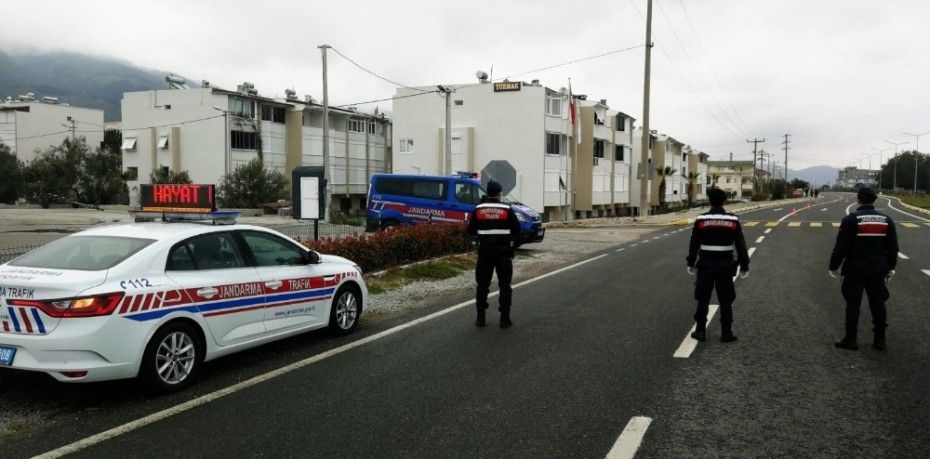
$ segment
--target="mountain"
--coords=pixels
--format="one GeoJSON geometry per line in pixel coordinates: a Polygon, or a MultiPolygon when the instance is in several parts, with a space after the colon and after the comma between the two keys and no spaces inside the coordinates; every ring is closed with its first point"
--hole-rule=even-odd
{"type": "Polygon", "coordinates": [[[15,96],[34,91],[38,99],[44,96],[58,97],[61,101],[76,106],[103,109],[106,122],[121,120],[121,99],[124,92],[166,88],[164,77],[168,72],[143,69],[125,61],[77,53],[65,52],[17,54],[0,51],[0,97],[15,96]]]}
{"type": "Polygon", "coordinates": [[[796,171],[790,169],[789,176],[790,179],[799,178],[817,186],[830,185],[837,181],[839,169],[831,166],[814,166],[796,171]]]}

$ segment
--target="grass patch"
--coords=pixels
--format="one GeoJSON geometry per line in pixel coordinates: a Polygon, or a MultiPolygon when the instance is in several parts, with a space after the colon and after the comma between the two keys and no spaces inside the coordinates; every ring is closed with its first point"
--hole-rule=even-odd
{"type": "Polygon", "coordinates": [[[463,254],[446,257],[440,260],[431,261],[404,268],[392,268],[380,276],[369,278],[367,282],[369,293],[377,295],[417,281],[426,280],[441,280],[453,278],[466,271],[474,268],[474,254],[463,254]]]}
{"type": "Polygon", "coordinates": [[[515,256],[521,258],[531,258],[535,256],[533,252],[533,251],[525,249],[516,249],[515,252],[515,256]]]}
{"type": "Polygon", "coordinates": [[[907,204],[925,209],[930,210],[930,196],[897,196],[901,201],[907,204]]]}

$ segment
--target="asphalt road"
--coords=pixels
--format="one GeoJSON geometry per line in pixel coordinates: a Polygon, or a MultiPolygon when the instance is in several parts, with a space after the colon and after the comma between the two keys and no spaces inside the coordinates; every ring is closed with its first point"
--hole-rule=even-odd
{"type": "MultiPolygon", "coordinates": [[[[693,321],[692,282],[684,267],[689,230],[669,226],[642,239],[594,255],[585,263],[515,289],[514,329],[497,329],[495,313],[484,330],[473,327],[473,305],[392,332],[390,328],[417,318],[409,314],[338,340],[314,333],[228,358],[208,367],[208,381],[183,394],[158,398],[138,398],[131,382],[67,391],[66,406],[77,408],[72,420],[0,444],[0,457],[20,457],[42,453],[186,401],[288,363],[364,338],[367,343],[81,449],[77,456],[132,456],[491,457],[605,457],[633,416],[652,418],[636,457],[930,457],[930,377],[926,366],[930,353],[929,276],[920,270],[930,268],[930,226],[899,227],[903,258],[890,285],[888,351],[880,353],[870,349],[870,316],[865,306],[860,327],[862,351],[838,351],[831,344],[842,332],[843,308],[838,281],[827,277],[827,262],[836,231],[831,224],[844,216],[851,196],[822,195],[815,205],[791,214],[789,207],[744,213],[746,240],[754,250],[748,279],[738,281],[734,328],[740,342],[720,344],[717,322],[709,328],[709,338],[687,358],[673,358],[693,321]],[[783,218],[777,227],[764,226],[783,218]]],[[[901,223],[919,221],[889,209],[890,215],[901,223]]],[[[444,300],[447,307],[470,296],[464,293],[444,300]]],[[[45,383],[51,393],[62,387],[45,383]]]]}

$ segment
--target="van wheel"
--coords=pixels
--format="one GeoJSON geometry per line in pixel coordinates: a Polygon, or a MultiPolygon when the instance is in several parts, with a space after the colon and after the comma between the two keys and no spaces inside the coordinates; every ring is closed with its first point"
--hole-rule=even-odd
{"type": "Polygon", "coordinates": [[[330,316],[329,327],[336,332],[340,334],[347,334],[351,332],[356,328],[362,308],[361,296],[357,289],[346,284],[338,290],[334,297],[330,316]]]}
{"type": "Polygon", "coordinates": [[[190,324],[183,323],[169,323],[157,331],[148,344],[142,360],[139,376],[148,386],[159,392],[165,393],[177,391],[189,385],[196,375],[203,360],[205,350],[199,340],[199,336],[190,324]]]}
{"type": "Polygon", "coordinates": [[[393,229],[399,226],[398,222],[394,220],[387,220],[383,222],[382,223],[381,229],[384,230],[388,230],[393,229]]]}

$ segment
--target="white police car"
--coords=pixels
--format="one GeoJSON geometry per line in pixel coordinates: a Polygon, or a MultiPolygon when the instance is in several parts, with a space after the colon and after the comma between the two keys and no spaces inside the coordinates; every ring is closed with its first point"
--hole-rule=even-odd
{"type": "Polygon", "coordinates": [[[164,392],[188,385],[204,361],[327,325],[342,334],[355,329],[368,293],[359,266],[344,258],[318,254],[277,232],[254,226],[156,222],[125,224],[95,228],[62,238],[0,266],[0,372],[4,367],[45,372],[62,382],[82,382],[139,377],[164,392]]]}

